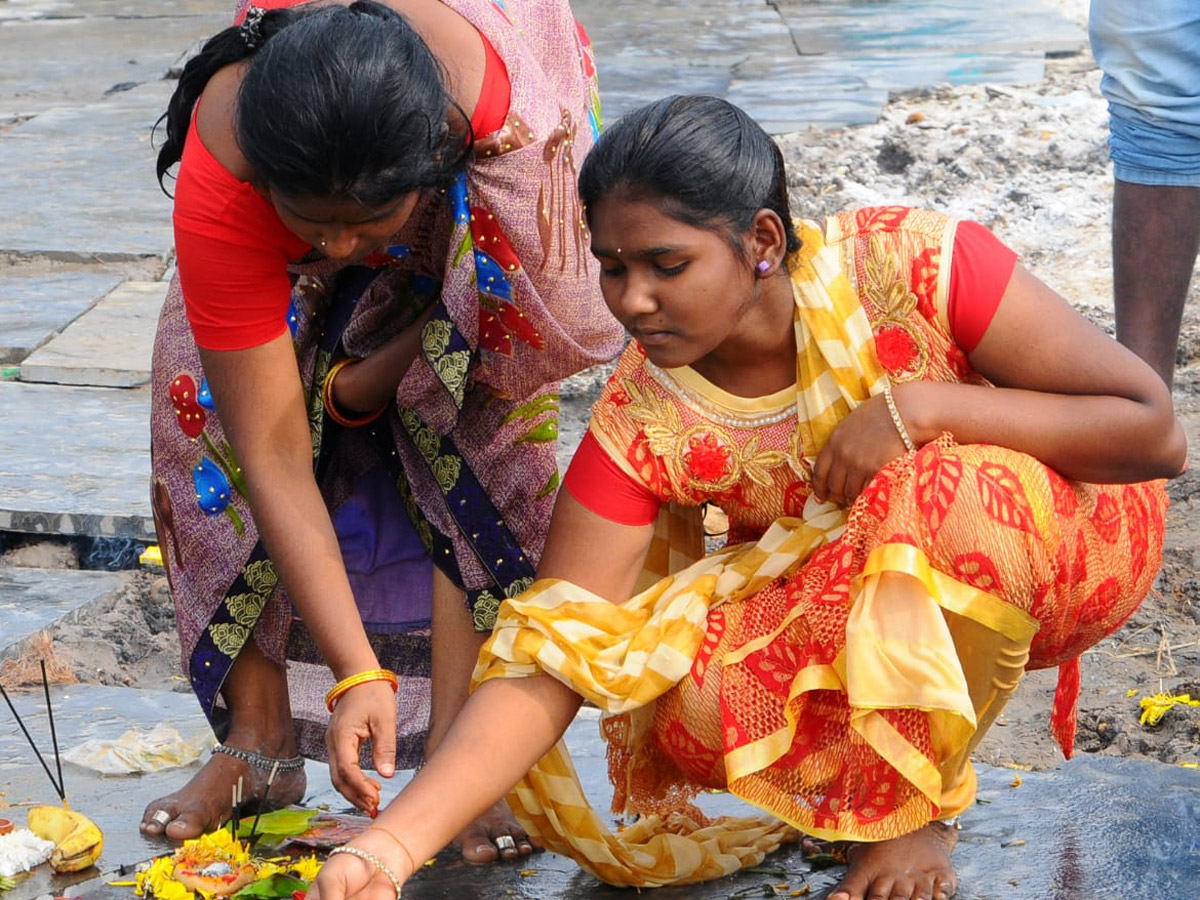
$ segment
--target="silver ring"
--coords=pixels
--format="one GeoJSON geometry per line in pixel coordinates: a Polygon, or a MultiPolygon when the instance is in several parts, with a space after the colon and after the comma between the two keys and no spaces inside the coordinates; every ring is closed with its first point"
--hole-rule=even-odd
{"type": "Polygon", "coordinates": [[[502,835],[494,839],[494,842],[498,849],[502,851],[507,850],[516,850],[516,844],[514,838],[509,835],[502,835]]]}
{"type": "Polygon", "coordinates": [[[151,820],[165,827],[172,819],[171,814],[162,809],[160,809],[155,811],[151,817],[151,820]]]}

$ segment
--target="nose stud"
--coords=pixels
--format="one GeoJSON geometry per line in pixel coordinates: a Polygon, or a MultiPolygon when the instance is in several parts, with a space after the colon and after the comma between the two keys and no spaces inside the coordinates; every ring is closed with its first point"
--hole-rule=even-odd
{"type": "Polygon", "coordinates": [[[322,238],[319,242],[320,247],[325,248],[327,245],[327,241],[323,239],[322,238]]]}

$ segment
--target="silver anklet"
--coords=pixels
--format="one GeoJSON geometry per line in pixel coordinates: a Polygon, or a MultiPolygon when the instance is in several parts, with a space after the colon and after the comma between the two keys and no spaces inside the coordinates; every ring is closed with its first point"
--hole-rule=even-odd
{"type": "Polygon", "coordinates": [[[269,772],[277,766],[280,772],[298,771],[304,768],[304,757],[296,756],[288,758],[274,758],[252,751],[225,745],[220,743],[212,748],[212,754],[221,753],[246,763],[255,768],[269,772]]]}

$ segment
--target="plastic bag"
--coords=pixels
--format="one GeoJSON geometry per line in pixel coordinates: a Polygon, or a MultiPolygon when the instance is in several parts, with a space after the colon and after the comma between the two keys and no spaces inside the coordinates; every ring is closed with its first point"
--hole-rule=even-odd
{"type": "Polygon", "coordinates": [[[64,755],[64,759],[82,767],[107,775],[122,775],[148,773],[188,765],[197,760],[213,746],[213,737],[206,729],[184,738],[176,729],[160,724],[149,730],[134,728],[111,740],[91,740],[70,749],[64,755]]]}

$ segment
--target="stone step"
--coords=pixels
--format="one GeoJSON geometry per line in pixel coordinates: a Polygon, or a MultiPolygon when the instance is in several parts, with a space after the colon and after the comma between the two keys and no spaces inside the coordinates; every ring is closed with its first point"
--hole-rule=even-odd
{"type": "Polygon", "coordinates": [[[54,271],[41,267],[15,265],[0,270],[0,364],[18,363],[89,309],[123,280],[119,274],[87,270],[54,271]]]}
{"type": "Polygon", "coordinates": [[[158,82],[172,69],[177,68],[189,46],[231,21],[232,4],[218,13],[211,4],[205,15],[147,17],[147,6],[133,16],[121,15],[116,8],[85,19],[75,4],[58,3],[33,15],[29,5],[10,0],[0,3],[0,81],[0,119],[39,114],[56,107],[81,105],[101,101],[107,93],[123,91],[134,85],[158,82]],[[7,15],[23,11],[26,16],[7,15]]]}
{"type": "Polygon", "coordinates": [[[49,569],[0,565],[0,660],[16,658],[25,651],[31,639],[70,612],[84,608],[103,596],[130,583],[132,573],[49,569]]]}
{"type": "Polygon", "coordinates": [[[148,383],[151,376],[150,366],[157,320],[168,288],[167,282],[131,282],[121,285],[100,300],[95,306],[73,322],[60,334],[30,355],[21,365],[21,380],[25,382],[112,387],[132,387],[148,383]]]}
{"type": "Polygon", "coordinates": [[[100,102],[82,106],[53,108],[2,132],[4,166],[0,166],[0,252],[31,254],[67,261],[127,260],[148,257],[166,258],[172,247],[171,202],[160,190],[154,175],[155,152],[150,131],[166,105],[175,82],[157,81],[111,95],[100,102]]]}
{"type": "Polygon", "coordinates": [[[149,430],[150,398],[148,386],[131,390],[0,382],[0,416],[5,424],[0,430],[0,530],[40,534],[83,535],[153,541],[154,533],[149,500],[149,430]]]}

